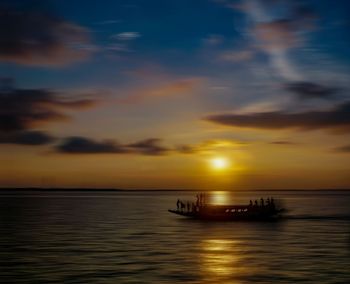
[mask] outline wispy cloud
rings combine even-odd
[[[235,51],[237,50],[226,51],[219,55],[219,59],[223,61],[236,63],[239,62],[245,62],[254,58],[255,54],[254,50],[246,49],[245,50],[241,50]]]
[[[111,37],[111,39],[121,40],[124,41],[128,41],[133,40],[142,36],[141,35],[139,32],[123,32],[121,33],[113,34]]]
[[[213,140],[209,140],[194,144],[188,145],[190,144],[180,145],[175,148],[177,152],[185,154],[194,154],[199,153],[204,154],[208,154],[216,152],[219,150],[230,149],[235,149],[247,144],[247,142],[240,141],[236,141],[224,139],[217,139]]]
[[[221,35],[215,34],[211,34],[202,39],[204,45],[216,47],[215,46],[221,45],[224,41],[224,37]]]
[[[275,71],[276,75],[281,76],[281,79],[289,81],[298,81],[302,80],[302,76],[289,56],[289,50],[302,46],[306,40],[305,36],[308,32],[313,30],[315,26],[316,14],[309,6],[299,1],[290,1],[292,0],[280,1],[251,0],[235,2],[224,0],[218,2],[229,8],[240,12],[246,15],[249,20],[249,24],[247,31],[257,49],[264,53],[269,57],[271,65]]]
[[[134,31],[132,32],[124,32],[113,34],[109,37],[110,42],[104,47],[101,47],[101,50],[104,50],[118,54],[127,53],[132,52],[133,51],[131,47],[132,46],[132,42],[136,40],[138,38],[142,35],[138,32]]]
[[[187,78],[185,79],[180,79],[164,83],[160,83],[156,85],[140,88],[135,89],[128,92],[124,98],[115,100],[119,103],[133,104],[141,102],[148,99],[155,98],[162,98],[192,93],[200,86],[204,79],[198,78]]]

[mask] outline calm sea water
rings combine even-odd
[[[175,207],[177,198],[189,198],[196,193],[190,192],[38,192],[31,191],[21,192],[1,191],[0,199],[0,283],[7,283],[350,283],[350,191],[317,191],[239,192],[232,195],[221,192],[214,196],[214,202],[246,203],[252,198],[273,196],[280,199],[289,210],[285,219],[279,222],[256,223],[252,222],[203,222],[190,220],[168,213],[166,209]]]

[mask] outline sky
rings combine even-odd
[[[0,187],[68,187],[146,189],[311,189],[350,188],[350,98],[349,94],[350,70],[350,1],[253,0],[237,1],[223,0],[165,1],[161,0],[85,1],[52,0],[48,1],[12,1],[0,0]]]

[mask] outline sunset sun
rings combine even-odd
[[[217,170],[223,170],[227,169],[230,165],[230,163],[228,159],[223,157],[216,157],[210,160],[210,164],[212,168],[212,169]]]

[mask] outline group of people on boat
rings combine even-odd
[[[196,206],[194,202],[185,201],[187,202],[185,202],[179,199],[177,201],[177,209],[178,211],[182,211],[182,212],[186,210],[187,210],[187,212],[197,211],[196,210],[196,208],[198,208],[198,206]]]
[[[186,212],[195,212],[199,211],[201,207],[205,206],[207,203],[207,199],[206,195],[201,193],[196,195],[196,202],[184,201],[178,199],[176,205],[177,203],[177,211]],[[251,199],[248,206],[247,204],[247,208],[250,212],[250,210],[256,211],[254,210],[262,211],[260,210],[267,211],[265,210],[271,211],[269,210],[274,211],[276,208],[275,203],[273,198],[271,197],[272,198],[267,198],[266,201],[262,198],[261,198],[259,203],[258,200],[253,201]]]
[[[266,199],[266,204],[263,198],[260,199],[260,204],[259,204],[257,199],[256,201],[255,199],[254,204],[252,200],[250,200],[249,207],[252,208],[256,208],[256,209],[260,208],[264,208],[273,210],[275,209],[275,205],[274,200],[272,197]]]
[[[185,201],[185,202],[179,199],[177,201],[177,209],[178,211],[182,211],[187,210],[187,212],[191,212],[198,211],[198,208],[203,206],[206,204],[207,200],[206,195],[201,193],[196,195],[196,200],[195,204],[194,202]]]

